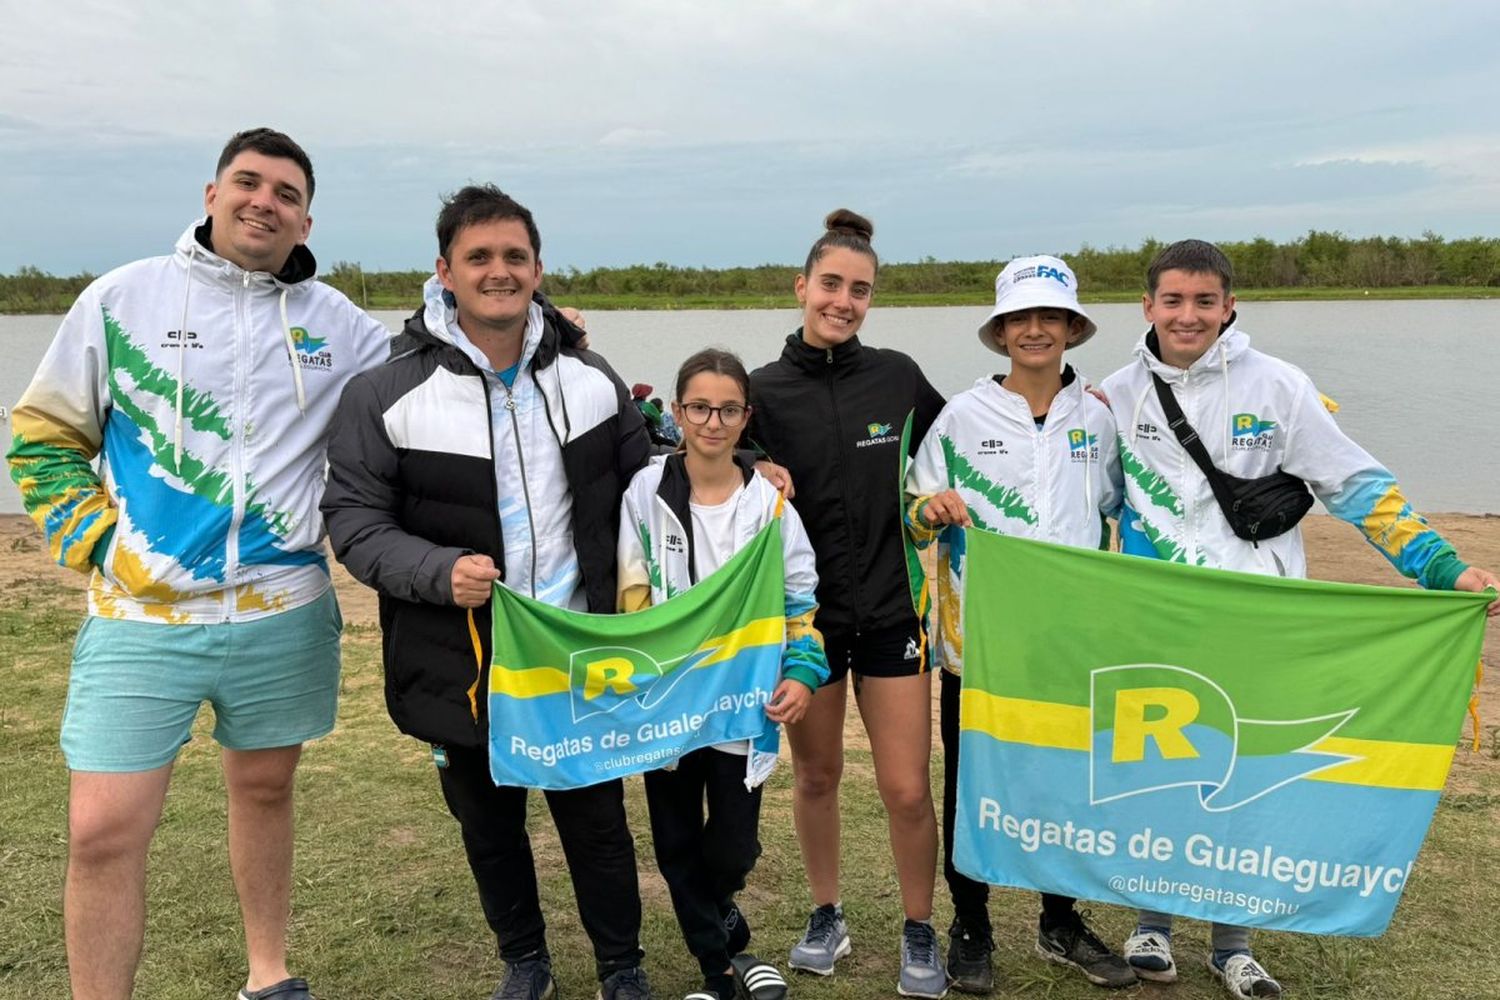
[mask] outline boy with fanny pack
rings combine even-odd
[[[1299,499],[1294,477],[1303,481],[1333,515],[1354,525],[1399,571],[1427,588],[1478,592],[1500,586],[1495,574],[1463,563],[1453,548],[1408,504],[1391,473],[1339,429],[1310,379],[1296,367],[1250,348],[1247,335],[1237,328],[1230,261],[1214,244],[1187,239],[1165,248],[1149,266],[1142,310],[1151,326],[1135,349],[1135,361],[1110,376],[1102,385],[1119,428],[1119,449],[1125,484],[1125,504],[1120,520],[1121,548],[1127,553],[1225,569],[1300,578],[1307,576],[1305,552],[1296,522],[1311,504]],[[1280,996],[1281,987],[1250,954],[1248,928],[1214,924],[1208,965],[1235,998]],[[1163,982],[1175,981],[1170,915],[1143,911],[1123,950],[1139,978]]]

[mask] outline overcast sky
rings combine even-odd
[[[264,123],[291,133],[313,156],[318,181],[311,246],[324,268],[341,259],[374,268],[430,267],[439,196],[471,180],[496,182],[536,212],[549,269],[666,261],[690,266],[800,262],[828,210],[845,204],[872,217],[884,259],[1001,259],[1024,253],[1139,243],[1143,238],[1291,238],[1313,227],[1362,234],[1500,235],[1500,3],[1256,2],[925,0],[706,2],[702,0],[519,0],[374,4],[345,0],[245,3],[0,1],[8,42],[0,70],[0,273],[31,264],[56,273],[95,271],[164,251],[197,213],[219,149],[232,131]]]

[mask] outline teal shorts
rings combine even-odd
[[[70,770],[96,772],[140,772],[168,765],[189,739],[195,718],[204,700],[212,704],[216,719],[213,738],[226,749],[251,750],[291,746],[327,734],[334,726],[339,681],[341,616],[331,588],[308,605],[248,622],[199,625],[174,625],[87,617],[77,637],[61,731],[61,747]]]

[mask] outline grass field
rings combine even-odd
[[[380,695],[379,635],[371,626],[351,626],[346,638],[343,700],[337,732],[309,746],[300,770],[292,961],[324,1000],[399,998],[477,1000],[488,996],[501,970],[462,856],[456,827],[443,808],[425,748],[394,732]],[[1460,750],[1460,761],[1390,933],[1380,940],[1322,939],[1283,933],[1261,934],[1257,953],[1296,997],[1482,1000],[1500,995],[1496,917],[1500,904],[1500,767],[1492,731],[1479,755]],[[61,919],[61,887],[65,858],[66,772],[56,744],[72,636],[79,620],[79,594],[33,578],[0,590],[0,999],[67,996]],[[151,858],[149,927],[136,996],[150,1000],[228,1000],[243,979],[242,941],[227,864],[222,783],[205,712],[194,739],[182,753]],[[793,996],[815,1000],[893,996],[900,908],[867,749],[850,749],[844,788],[844,899],[855,950],[832,979],[796,978]],[[780,962],[800,932],[808,899],[791,826],[788,766],[780,768],[767,792],[762,826],[763,856],[742,899],[759,950]],[[994,901],[1002,995],[1060,999],[1101,997],[1100,991],[1031,957],[1037,905],[1031,894],[998,889]],[[679,997],[698,984],[654,866],[639,781],[632,781],[628,805],[642,863],[646,963],[659,998]],[[533,829],[562,998],[593,997],[592,959],[576,917],[560,849],[534,799]],[[1175,987],[1141,987],[1122,995],[1176,1000],[1222,996],[1201,965],[1207,927],[1185,921],[1175,945],[1184,977]],[[1118,908],[1096,907],[1094,918],[1105,938],[1117,944],[1130,928],[1129,915]],[[940,878],[937,920],[942,930],[950,913]],[[934,786],[940,786],[940,760],[934,757]]]

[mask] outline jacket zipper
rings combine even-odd
[[[511,416],[512,428],[515,441],[523,495],[528,520],[530,552],[530,571],[529,578],[530,596],[536,600],[536,583],[537,543],[534,517],[532,511],[522,446],[522,442],[513,387],[505,385],[506,397],[505,406]],[[498,514],[498,494],[496,508]]]
[[[248,406],[244,354],[245,341],[249,339],[249,318],[246,307],[251,279],[250,272],[242,275],[242,289],[236,296],[236,310],[237,320],[233,334],[234,359],[233,392],[235,415],[231,451],[231,476],[232,506],[225,551],[225,589],[223,603],[223,619],[229,620],[237,610],[237,578],[239,574],[239,551],[238,536],[244,514],[244,431]]]
[[[1030,422],[1034,438],[1033,453],[1033,461],[1034,475],[1039,487],[1040,526],[1051,524],[1050,501],[1050,483],[1047,476],[1047,465],[1044,454],[1046,446],[1046,432],[1051,422],[1049,414],[1041,427],[1037,427],[1035,418],[1030,411],[1030,404],[1026,405],[1026,416]],[[1058,403],[1055,397],[1050,408],[1055,409]]]
[[[863,606],[860,590],[859,553],[851,513],[852,503],[843,448],[845,441],[839,412],[837,395],[834,389],[834,370],[828,367],[826,383],[829,394],[838,446],[834,450],[838,467],[847,537],[850,548],[850,562],[852,570],[850,582],[853,593],[854,627],[855,637],[860,635],[860,610]],[[827,365],[833,365],[833,352],[831,348],[827,350]]]

